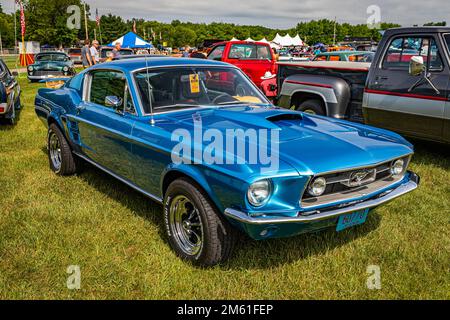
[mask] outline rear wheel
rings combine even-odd
[[[220,214],[200,188],[196,187],[194,183],[188,179],[183,178],[175,181],[168,187],[164,202],[164,210],[166,230],[168,234],[171,247],[179,257],[200,266],[212,266],[220,263],[228,259],[234,246],[236,239],[236,232],[228,222]]]
[[[52,171],[59,175],[64,176],[71,175],[77,173],[79,169],[79,160],[75,158],[69,145],[67,141],[61,131],[57,125],[53,123],[49,126],[48,135],[48,155],[50,167]]]
[[[298,105],[296,109],[303,112],[310,114],[321,115],[325,115],[325,114],[322,102],[319,100],[314,99],[310,99],[303,102]]]

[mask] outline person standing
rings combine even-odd
[[[121,55],[120,50],[121,52],[121,44],[117,42],[115,45],[114,49],[112,51],[113,57],[112,55],[113,60],[119,59]]]
[[[93,65],[91,53],[89,45],[90,45],[90,40],[86,38],[84,46],[82,48],[81,52],[82,60],[82,64],[85,69],[88,68]]]
[[[93,64],[99,64],[100,62],[100,58],[98,50],[99,46],[99,42],[96,40],[94,40],[90,49],[90,53],[92,58]]]
[[[204,52],[204,48],[203,46],[199,46],[197,50],[191,53],[190,57],[193,58],[202,59],[206,59],[207,57],[205,53]]]

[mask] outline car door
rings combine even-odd
[[[17,82],[17,81],[3,61],[0,60],[0,80],[4,85],[7,92],[7,98],[6,105],[10,107],[15,106],[20,95],[20,87]]]
[[[448,96],[449,66],[443,55],[440,39],[433,34],[423,34],[419,35],[407,35],[397,36],[391,39],[387,47],[381,62],[377,65],[366,92],[368,96],[366,109],[368,121],[370,124],[390,129],[408,135],[437,140],[441,140],[443,129],[443,120],[444,110]],[[414,76],[409,74],[409,66],[411,58],[416,56],[422,57],[425,63],[431,84],[425,80],[424,75]]]
[[[77,108],[77,114],[75,119],[78,123],[78,127],[81,147],[84,155],[103,167],[124,178],[132,180],[133,176],[130,164],[131,148],[131,134],[136,118],[136,113],[133,100],[129,92],[128,84],[125,76],[122,72],[114,70],[94,70],[86,75],[84,89],[83,100]],[[120,105],[115,107],[110,104],[113,96],[122,102]]]
[[[245,43],[241,44],[232,44],[229,51],[227,59],[228,61],[242,70],[254,83],[258,85],[261,83],[261,79],[258,79],[260,63],[257,57],[257,45],[250,43]],[[260,77],[264,75],[263,73]]]
[[[450,81],[449,81],[447,93],[448,93],[449,100],[446,103],[444,111],[444,125],[443,136],[443,140],[449,143],[450,143]],[[450,34],[444,34],[444,39],[447,50],[448,57],[450,60]]]

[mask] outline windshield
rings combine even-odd
[[[173,68],[149,69],[147,78],[147,71],[141,71],[135,74],[136,81],[145,113],[150,114],[150,105],[149,101],[151,100],[154,113],[164,112],[196,107],[222,106],[240,104],[270,104],[266,99],[248,79],[244,76],[240,70],[233,68],[195,67],[171,67]],[[150,91],[147,84],[150,83]]]
[[[43,54],[45,55],[40,55],[36,56],[36,61],[53,61],[64,62],[68,60],[67,56],[63,54]]]

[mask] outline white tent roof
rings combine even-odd
[[[229,41],[238,41],[240,40],[234,37]]]
[[[291,46],[302,46],[303,44],[303,42],[298,34],[293,38],[288,34],[283,37],[284,36],[281,36],[277,33],[276,37],[274,38],[272,42],[273,42],[284,47]]]
[[[254,40],[250,37],[248,38],[244,41],[250,42],[254,42]]]

